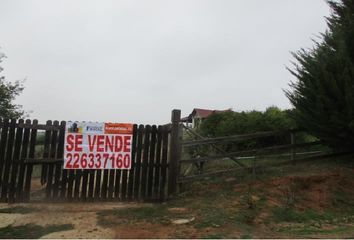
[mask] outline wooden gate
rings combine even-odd
[[[164,201],[169,194],[174,192],[177,177],[175,169],[169,166],[178,166],[173,164],[175,151],[169,149],[174,141],[172,128],[173,124],[161,126],[151,125],[134,125],[132,147],[132,168],[128,170],[69,170],[63,169],[63,161],[65,126],[65,122],[49,121],[45,124],[39,124],[37,120],[9,120],[5,119],[0,121],[0,202],[30,202],[34,181],[40,182],[41,189],[45,199],[52,201],[94,201],[99,200],[118,201],[131,200]],[[33,173],[39,170],[39,175],[36,179]]]

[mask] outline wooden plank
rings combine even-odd
[[[107,198],[108,182],[108,176],[109,170],[105,169],[104,171],[103,169],[103,177],[101,189],[101,199],[104,200]]]
[[[60,187],[60,199],[62,200],[66,199],[68,195],[67,194],[67,190],[69,178],[69,171],[67,169],[63,169],[62,171],[62,175]]]
[[[94,199],[97,200],[101,199],[100,198],[101,190],[101,179],[102,171],[103,170],[100,169],[96,170],[96,174],[95,189]]]
[[[122,185],[122,193],[121,191],[122,198],[121,198],[124,202],[127,198],[127,191],[128,181],[127,183],[128,177],[128,171],[130,171],[126,169],[122,169],[121,171],[122,177],[122,181],[121,179]]]
[[[167,179],[167,169],[168,165],[167,164],[168,152],[169,136],[169,132],[167,127],[165,127],[163,128],[162,143],[162,148],[161,167],[161,175],[160,182],[159,187],[160,185],[159,194],[159,199],[160,201],[164,201],[166,197],[166,190],[165,190]]]
[[[8,140],[6,150],[5,164],[3,177],[2,182],[3,182],[1,192],[1,201],[5,202],[6,201],[8,200],[8,196],[9,182],[10,172],[12,163],[13,149],[15,135],[16,121],[15,119],[12,119],[10,123]]]
[[[88,194],[87,198],[89,201],[93,201],[94,194],[94,190],[95,176],[95,172],[97,171],[93,170],[89,170],[89,177]]]
[[[147,192],[147,199],[152,199],[153,184],[154,176],[155,161],[156,143],[156,137],[157,129],[156,125],[153,125],[151,131],[150,149],[149,153],[148,172]]]
[[[235,135],[222,137],[211,138],[207,138],[200,140],[185,141],[181,143],[183,146],[187,147],[201,145],[217,143],[231,142],[229,141],[235,142],[239,141],[248,140],[256,138],[274,136],[280,135],[284,135],[289,133],[289,130],[285,130],[283,131],[274,131],[258,132],[250,134],[239,135]]]
[[[128,171],[126,170],[117,169],[115,172],[115,176],[114,193],[114,197],[116,201],[117,199],[117,201],[122,199],[123,197],[122,198],[123,192],[121,195],[120,193],[121,179],[122,171]],[[125,195],[124,198],[125,200]],[[125,185],[126,187],[126,184]]]
[[[9,193],[8,198],[9,196],[9,202],[11,203],[15,202],[15,194],[16,188],[17,176],[19,168],[19,162],[21,151],[20,153],[21,147],[23,131],[23,128],[18,127],[16,130],[15,143],[12,162],[11,177],[11,179],[9,189]],[[19,119],[19,123],[23,123],[24,121],[23,119]]]
[[[16,201],[21,202],[25,199],[23,197],[24,193],[24,182],[25,176],[26,164],[24,164],[24,158],[25,160],[28,156],[28,148],[29,144],[30,134],[31,129],[27,128],[24,131],[22,144],[20,160],[20,166],[18,182],[17,186],[16,197]],[[26,122],[26,124],[31,124],[31,120],[27,119]]]
[[[241,172],[245,172],[245,170],[244,168],[234,167],[236,168],[231,168],[226,170],[222,170],[205,173],[202,174],[185,177],[183,177],[179,178],[178,183],[182,183],[191,181],[199,179],[206,177],[218,175],[220,175],[232,172],[237,172],[237,171]]]
[[[5,167],[5,162],[6,164],[5,158],[6,148],[8,136],[9,121],[8,119],[4,119],[3,121],[2,119],[2,127],[0,143],[0,187],[2,187],[3,183],[3,171]]]
[[[33,164],[27,164],[26,172],[25,183],[23,199],[23,200],[27,202],[31,199],[30,198],[31,180],[33,168]],[[32,127],[30,135],[30,140],[29,149],[28,158],[34,158],[35,154],[35,147],[37,139],[37,129]],[[32,123],[35,127],[38,123],[38,120],[34,119]]]
[[[80,197],[81,187],[81,181],[83,173],[84,172],[80,169],[76,169],[75,172],[74,193],[74,200],[77,201],[78,201]]]
[[[84,169],[83,171],[82,169],[82,175],[83,175],[82,179],[81,194],[81,199],[82,201],[86,201],[87,200],[87,196],[88,182],[88,177],[89,171],[88,169]]]
[[[46,197],[47,199],[51,199],[52,197],[53,184],[54,174],[54,164],[48,164],[48,170],[46,190]],[[51,137],[50,152],[50,159],[55,159],[56,155],[58,138],[58,130],[53,130],[52,133]],[[57,120],[53,122],[54,127],[55,126],[59,126],[59,122]]]
[[[168,186],[168,195],[172,195],[176,193],[177,191],[177,180],[179,173],[179,163],[181,156],[181,141],[182,127],[180,123],[181,115],[181,111],[179,110],[173,110],[172,113],[171,120],[172,124],[171,133],[170,145],[169,154],[169,163]]]
[[[48,159],[50,155],[50,143],[51,135],[52,131],[50,130],[46,130],[45,133],[44,146],[43,155],[43,159]],[[47,181],[48,168],[48,164],[44,164],[42,165],[41,176],[41,184],[45,184]],[[50,120],[49,119],[46,123],[47,126],[51,126],[52,125],[52,121]]]
[[[108,190],[108,194],[107,198],[110,200],[114,199],[113,198],[114,185],[115,181],[114,182],[115,178],[115,171],[119,171],[120,170],[110,169],[109,172]]]
[[[134,179],[136,162],[136,158],[137,140],[138,133],[137,130],[137,124],[134,124],[133,127],[133,131],[132,148],[131,169],[128,171],[130,172],[126,171],[124,172],[129,173],[128,180],[128,184],[127,199],[132,201],[133,195]],[[125,198],[125,192],[123,188],[124,186],[124,174],[123,172],[122,183],[122,200],[126,199]]]
[[[134,175],[134,193],[133,197],[136,201],[137,200],[139,199],[139,195],[141,175],[141,167],[142,149],[142,142],[144,130],[144,125],[139,125],[138,132],[137,142],[136,155],[136,161]]]
[[[143,148],[143,152],[142,167],[142,175],[140,185],[141,183],[141,190],[140,195],[141,199],[145,199],[147,194],[146,190],[147,188],[147,180],[148,170],[149,152],[150,142],[151,126],[146,124],[145,129]]]
[[[158,126],[157,133],[156,155],[154,179],[154,199],[159,199],[159,194],[160,176],[161,163],[162,145],[163,128],[162,126]]]
[[[68,171],[68,177],[67,194],[67,199],[68,201],[72,201],[73,197],[73,192],[75,176],[75,170],[71,169],[69,170]]]
[[[59,197],[59,192],[60,178],[63,172],[63,161],[62,161],[55,164],[54,184],[53,185],[53,199],[55,199]],[[64,150],[65,132],[65,127],[66,123],[65,121],[61,121],[60,126],[58,141],[57,148],[57,152],[56,159],[62,159],[64,154]]]

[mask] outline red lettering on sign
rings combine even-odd
[[[68,152],[73,151],[82,151],[82,135],[73,135],[71,134],[67,136],[66,143],[66,149]]]
[[[74,148],[74,144],[73,139],[74,141],[74,135],[70,134],[68,136],[67,134],[66,143],[66,150],[69,152],[73,150]]]
[[[112,152],[113,152],[114,142],[114,137],[112,136],[107,136],[106,134],[105,142],[106,140],[105,148],[105,152],[111,151]]]
[[[104,135],[98,135],[97,138],[97,152],[103,152],[104,150]]]
[[[124,136],[124,147],[123,152],[129,152],[131,151],[130,147],[131,141],[130,143],[131,139],[131,136]]]
[[[97,136],[95,135],[91,136],[93,135],[88,135],[89,147],[89,151],[92,152],[94,151],[94,144],[95,146]],[[92,138],[93,136],[93,140]]]
[[[78,152],[82,151],[82,144],[83,136],[81,135],[76,135],[75,138],[75,151],[79,151]]]
[[[119,152],[123,150],[122,149],[123,141],[122,136],[115,136],[115,152]]]

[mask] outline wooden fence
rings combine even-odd
[[[49,121],[45,124],[39,124],[37,120],[0,120],[0,202],[28,202],[31,197],[31,186],[36,179],[32,176],[35,165],[39,165],[41,169],[40,180],[44,187],[45,200],[52,201],[163,201],[177,192],[179,184],[206,176],[215,175],[236,171],[243,171],[251,168],[239,157],[262,154],[269,152],[288,150],[291,161],[294,165],[297,154],[296,149],[322,144],[318,141],[307,143],[296,143],[294,135],[297,131],[262,132],[258,133],[212,138],[206,138],[182,124],[180,110],[173,110],[171,123],[163,126],[134,124],[132,146],[132,167],[128,170],[69,170],[63,169],[63,163],[65,128],[66,122]],[[220,147],[220,143],[235,142],[284,134],[290,136],[290,144],[271,146],[232,152],[227,152]],[[204,145],[210,145],[218,154],[200,157],[182,158],[182,148],[186,148]],[[231,159],[236,165],[232,168],[205,173],[201,171],[205,163],[222,159]],[[199,174],[187,176],[182,170],[182,165],[198,166]],[[43,150],[38,157],[38,131],[44,132],[44,139]],[[195,140],[183,141],[183,128],[197,138]],[[255,161],[253,161],[253,172],[256,167]]]
[[[295,135],[304,131],[299,129],[295,130],[272,131],[252,133],[250,134],[237,135],[209,138],[205,138],[192,129],[180,123],[178,126],[179,131],[175,130],[178,134],[178,141],[175,146],[178,157],[178,177],[177,183],[183,183],[203,178],[208,176],[219,175],[232,172],[245,172],[252,173],[260,166],[256,159],[267,156],[272,157],[279,157],[284,159],[289,158],[289,161],[276,161],[272,163],[264,163],[269,167],[273,165],[276,166],[284,164],[296,164],[296,162],[307,157],[330,154],[332,150],[324,151],[312,151],[298,152],[299,149],[307,149],[324,144],[320,141],[316,141],[300,143],[296,143],[295,139]],[[237,143],[252,140],[263,139],[269,137],[278,137],[281,136],[289,139],[289,144],[275,145],[271,146],[255,147],[250,149],[235,151],[225,151],[221,146],[222,144],[229,143]],[[192,157],[191,156],[182,158],[181,150],[191,147],[196,147],[203,146],[206,145],[210,146],[214,151],[204,156]],[[235,163],[234,167],[227,167],[227,169],[221,170],[216,170],[205,173],[203,169],[204,164],[213,161],[224,161],[228,159],[231,160]],[[196,138],[192,140],[183,140],[182,128],[187,132]],[[197,174],[187,174],[191,167],[195,167],[199,170]],[[245,159],[253,159],[250,164],[245,164]],[[190,168],[184,168],[182,167],[189,164]],[[176,122],[180,122],[180,119],[175,119]],[[302,157],[299,159],[299,154]]]
[[[31,185],[34,180],[32,174],[34,165],[42,166],[41,182],[45,187],[45,199],[52,201],[92,201],[101,200],[118,201],[133,200],[162,201],[166,199],[168,193],[174,192],[172,185],[176,182],[176,172],[168,164],[175,165],[173,151],[169,151],[170,146],[169,142],[175,141],[174,135],[170,125],[161,126],[151,125],[134,125],[132,147],[132,166],[130,170],[69,170],[63,169],[63,161],[65,126],[65,122],[49,121],[45,124],[38,124],[38,120],[0,120],[0,202],[29,202],[31,194]],[[42,156],[38,157],[37,150],[38,131],[44,131],[44,147]]]

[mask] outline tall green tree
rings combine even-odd
[[[14,103],[15,98],[23,91],[23,87],[20,81],[17,81],[13,83],[9,82],[5,80],[5,77],[0,75],[0,113],[0,118],[18,118],[22,116],[23,116],[24,112],[21,108],[21,106]],[[0,63],[2,62],[5,57],[5,55],[4,54],[0,52]],[[0,74],[3,70],[3,69],[0,65]]]
[[[294,112],[294,116],[299,126],[304,128],[314,135],[322,140],[335,149],[342,150],[347,149],[354,150],[354,43],[354,0],[343,0],[339,1],[327,1],[332,10],[331,16],[327,20],[328,29],[325,33],[321,34],[322,38],[321,42],[315,41],[315,47],[309,50],[302,49],[292,54],[296,60],[293,68],[288,70],[298,79],[290,84],[290,90],[286,91],[286,95],[295,108]]]

